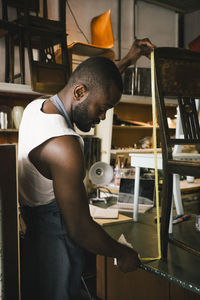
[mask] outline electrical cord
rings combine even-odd
[[[106,193],[113,194],[110,189],[104,186],[99,186],[99,188],[104,188],[106,191],[101,190],[101,192],[105,193],[106,195]]]
[[[89,43],[90,43],[83,31],[80,27],[73,12],[71,7],[68,1],[69,0],[66,0],[66,4],[68,5],[70,12],[75,22],[77,27],[80,31],[86,40],[88,44]]]

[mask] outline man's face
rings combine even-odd
[[[88,131],[102,120],[104,120],[106,116],[106,111],[116,105],[119,100],[121,95],[117,88],[113,89],[112,87],[111,90],[108,94],[110,95],[104,95],[106,94],[100,92],[96,93],[92,92],[88,93],[88,97],[83,101],[81,102],[74,108],[73,113],[73,120],[76,125],[80,130],[84,132],[88,132]]]

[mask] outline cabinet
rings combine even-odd
[[[141,269],[139,269],[134,272],[124,274],[117,268],[113,264],[113,258],[109,258],[101,256],[97,256],[97,295],[100,299],[105,300],[119,300],[123,299],[130,300],[144,300],[148,299],[159,300],[173,300],[177,299],[192,300],[200,300],[200,295],[193,292],[175,284],[172,280],[169,281],[158,276],[154,274]]]
[[[0,105],[7,106],[12,110],[14,106],[21,106],[26,107],[27,104],[34,99],[42,95],[40,94],[32,91],[30,86],[26,85],[17,84],[5,83],[0,83]],[[18,139],[18,130],[14,128],[11,128],[7,129],[0,129],[0,144],[5,144],[16,143]]]
[[[6,299],[20,299],[20,251],[19,228],[18,193],[17,178],[16,179],[17,169],[16,158],[17,152],[16,145],[12,144],[18,142],[18,130],[13,128],[7,129],[0,129],[0,144],[8,144],[6,145],[0,145],[0,162],[1,166],[0,171],[0,231],[1,233],[0,238],[1,242],[0,269],[0,299],[2,297]],[[4,106],[9,107],[11,111],[14,106],[21,106],[25,107],[28,103],[39,96],[40,94],[33,92],[30,86],[17,84],[0,83],[0,106]]]

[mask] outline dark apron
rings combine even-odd
[[[28,207],[22,207],[22,215],[27,227],[26,233],[24,238],[22,241],[22,300],[76,300],[80,298],[81,280],[81,275],[83,270],[84,260],[83,250],[72,242],[72,240],[67,235],[61,214],[55,200],[51,204],[45,205],[32,208]]]

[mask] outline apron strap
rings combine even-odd
[[[59,111],[65,119],[69,127],[73,130],[74,130],[74,128],[73,124],[72,124],[68,114],[67,113],[65,108],[62,102],[59,98],[57,94],[55,95],[50,98],[51,100],[55,105]]]

